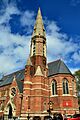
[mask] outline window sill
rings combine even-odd
[[[48,110],[44,110],[43,113],[46,113],[47,111]]]
[[[52,95],[49,97],[57,97],[59,95]]]
[[[69,94],[64,94],[61,96],[72,96]]]

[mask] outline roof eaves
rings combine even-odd
[[[74,77],[74,75],[69,73],[55,73],[57,74],[48,75],[48,77],[49,77],[61,74],[70,75]]]

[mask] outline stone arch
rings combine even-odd
[[[9,101],[4,109],[4,114],[7,116],[16,116],[16,108],[14,104],[10,101]]]

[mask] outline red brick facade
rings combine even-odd
[[[53,76],[49,78],[50,84],[50,86],[52,81],[54,78],[57,82],[57,95],[55,96],[51,96],[51,101],[55,102],[54,103],[53,106],[53,110],[56,111],[62,112],[64,115],[65,111],[67,114],[74,114],[76,110],[77,113],[78,111],[78,104],[76,89],[75,90],[74,94],[72,91],[72,80],[74,80],[74,77],[71,75],[59,74],[54,76]],[[69,94],[63,94],[63,89],[62,82],[65,77],[68,81],[69,85]],[[76,85],[76,80],[75,82],[75,87]]]
[[[23,74],[20,72],[16,73],[12,73],[13,78],[12,79],[9,83],[2,81],[0,89],[0,115],[7,115],[12,114],[12,116],[18,116],[22,119],[27,120],[27,116],[30,115],[30,117],[39,116],[41,117],[41,120],[46,116],[49,115],[48,110],[50,109],[51,114],[52,116],[55,112],[59,112],[63,114],[65,113],[68,114],[73,114],[76,112],[78,112],[78,103],[76,87],[76,82],[75,78],[69,71],[65,64],[60,60],[57,61],[57,65],[58,64],[60,63],[59,68],[61,72],[58,71],[54,64],[55,62],[52,63],[51,67],[49,67],[47,63],[46,48],[46,42],[45,31],[43,26],[41,13],[39,9],[36,21],[36,25],[35,23],[33,34],[31,39],[30,54],[29,58],[27,62],[27,65],[25,66],[23,78],[19,77],[20,75],[18,74]],[[9,77],[9,81],[11,79],[10,75],[3,77],[6,82]],[[56,72],[56,73],[52,71],[53,69],[54,67],[54,71],[57,70],[58,72]],[[60,68],[60,64],[61,65],[62,68]],[[6,116],[5,119],[6,120],[7,120]],[[66,92],[67,90],[67,94]]]
[[[0,109],[0,116],[4,116],[3,115],[7,116],[9,113],[9,105],[13,106],[12,107],[12,110],[13,116],[19,116],[21,112],[21,98],[22,96],[19,91],[15,78],[13,78],[13,80],[12,84],[0,87],[0,94],[1,92],[0,97],[0,104],[1,102]],[[12,90],[11,92],[12,88],[15,88],[16,89],[16,93],[13,98],[13,96],[11,96]],[[7,120],[7,118],[4,119]]]

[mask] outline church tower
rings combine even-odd
[[[49,108],[45,105],[47,104],[48,106],[48,93],[49,95],[48,86],[48,81],[47,77],[48,73],[47,63],[46,54],[46,38],[45,31],[44,27],[41,13],[40,8],[39,8],[36,20],[33,31],[31,41],[30,50],[30,54],[25,67],[25,73],[23,87],[23,95],[22,106],[21,115],[22,119],[26,120],[26,119],[29,113],[32,117],[38,116],[42,116],[44,114],[45,108]]]
[[[30,50],[29,56],[26,62],[25,68],[22,70],[17,71],[8,75],[2,77],[2,79],[0,81],[0,118],[4,116],[5,116],[4,119],[7,120],[8,120],[8,118],[16,117],[20,117],[20,120],[49,120],[49,118],[55,116],[53,115],[57,115],[54,113],[58,113],[69,115],[71,115],[75,113],[79,113],[79,109],[78,102],[76,84],[76,80],[75,78],[69,69],[66,65],[62,60],[59,60],[53,61],[47,64],[47,58],[46,53],[47,49],[46,40],[46,36],[44,27],[41,12],[39,7],[37,16],[32,35],[31,39]]]
[[[49,115],[53,115],[55,111],[56,112],[64,114],[64,113],[69,114],[71,113],[72,114],[76,111],[78,111],[78,105],[76,93],[76,81],[74,77],[66,65],[60,60],[55,61],[47,64],[46,47],[47,49],[46,42],[46,38],[45,31],[44,27],[41,13],[40,8],[39,8],[36,20],[33,31],[31,39],[30,52],[29,57],[27,61],[27,63],[25,67],[24,81],[23,84],[23,94],[22,92],[23,98],[21,104],[21,120],[27,120],[27,117],[31,116],[33,120],[44,120],[44,116],[45,117]],[[75,107],[76,105],[76,109]]]
[[[33,65],[36,67],[39,65],[43,68],[47,68],[46,67],[46,38],[45,31],[42,18],[40,8],[39,8],[36,20],[34,27],[33,34],[32,35],[31,44],[30,49],[31,47],[30,53],[30,57]],[[44,71],[42,68],[42,72],[44,72]]]

